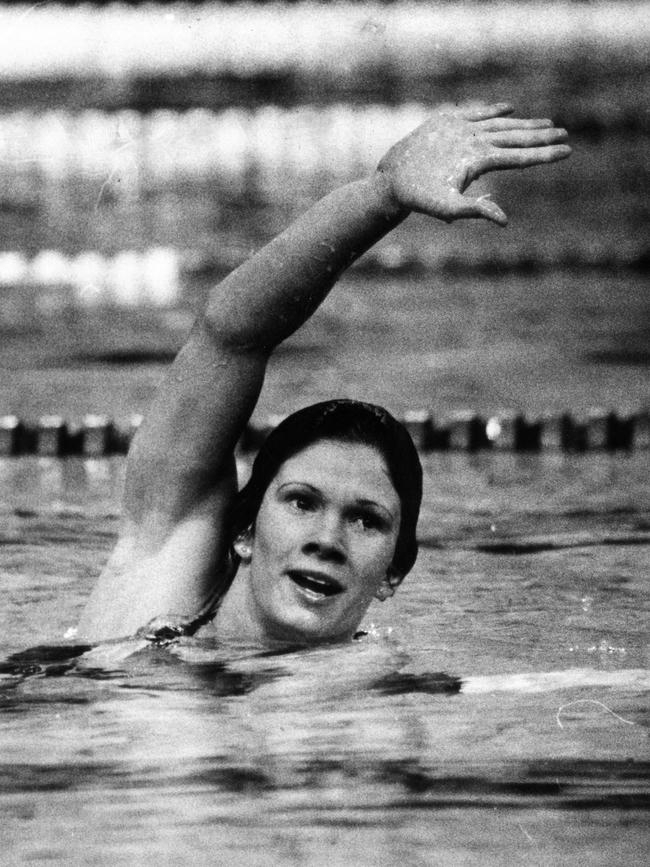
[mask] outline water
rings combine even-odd
[[[140,649],[132,641],[83,653],[64,637],[116,539],[123,460],[0,460],[0,841],[5,863],[98,864],[383,865],[644,864],[647,859],[648,548],[650,521],[647,451],[628,455],[427,455],[420,559],[393,600],[371,610],[364,639],[350,646],[271,656],[226,653],[208,633],[173,649]],[[217,82],[194,76],[170,84],[80,79],[1,88],[7,105],[68,106],[64,121],[79,120],[79,107],[202,107],[385,102],[511,97],[523,114],[552,116],[570,128],[575,154],[563,165],[484,180],[512,218],[507,232],[477,223],[447,226],[413,218],[388,242],[437,264],[451,257],[474,272],[347,278],[313,319],[273,360],[257,415],[280,412],[332,395],[366,397],[397,412],[424,406],[439,416],[452,409],[585,412],[594,405],[630,411],[647,402],[648,302],[642,273],[626,266],[647,246],[647,129],[637,107],[647,87],[647,62],[629,56],[541,55],[460,67],[442,79],[429,73],[407,83],[394,75],[364,75],[352,92],[310,77]],[[122,175],[91,177],[62,191],[42,190],[39,172],[22,165],[5,178],[0,209],[3,250],[118,251],[161,244],[196,249],[224,265],[246,255],[306,205],[306,193],[287,203],[266,203],[253,172],[244,202],[204,181],[131,196],[118,193],[132,176],[132,152],[126,151]],[[121,418],[144,409],[192,319],[187,310],[74,312],[34,319],[20,285],[0,314],[0,409],[29,419],[55,411],[74,421],[88,411]],[[499,272],[499,265],[529,259],[532,273]],[[191,283],[186,292],[188,307],[199,307],[203,287]],[[301,135],[288,126],[289,142],[300,150]]]
[[[176,863],[293,864],[642,864],[647,846],[647,697],[648,693],[647,586],[650,507],[645,453],[625,455],[428,455],[425,460],[426,491],[419,562],[392,601],[374,607],[364,625],[369,635],[351,646],[260,657],[223,651],[208,632],[178,648],[137,650],[133,642],[99,649],[68,663],[38,650],[4,665],[0,706],[2,841],[11,863],[114,864]],[[1,461],[1,658],[41,643],[61,644],[115,538],[123,462],[24,458]]]
[[[228,168],[234,145],[203,157],[188,177],[180,157],[192,152],[197,135],[190,114],[173,113],[157,132],[155,119],[128,113],[133,129],[133,147],[119,144],[120,114],[86,115],[115,134],[110,147],[102,151],[101,137],[88,122],[88,148],[97,148],[95,171],[91,171],[72,154],[84,142],[79,117],[69,112],[54,122],[64,127],[71,173],[49,180],[42,172],[49,165],[50,153],[38,143],[39,116],[0,116],[0,143],[30,142],[29,158],[17,161],[15,156],[5,156],[0,181],[0,227],[3,250],[22,250],[33,256],[47,248],[75,256],[86,250],[108,255],[160,246],[192,251],[227,268],[240,261],[303,212],[313,201],[348,181],[366,175],[400,134],[414,128],[443,97],[412,107],[410,120],[403,107],[368,105],[355,125],[344,105],[339,112],[341,148],[332,166],[332,148],[322,129],[337,130],[336,110],[308,105],[309,124],[297,112],[279,110],[266,131],[259,122],[266,109],[253,113],[242,128],[236,166]],[[593,132],[576,129],[565,119],[574,151],[571,159],[551,167],[538,167],[517,173],[494,173],[483,178],[472,188],[476,195],[489,192],[512,219],[506,233],[482,221],[463,221],[449,226],[413,216],[389,240],[399,239],[407,254],[434,265],[450,256],[463,263],[527,258],[543,265],[569,259],[580,264],[604,257],[620,265],[647,250],[649,168],[646,132],[620,126]],[[549,106],[535,106],[523,95],[516,102],[522,116],[549,116],[561,124],[562,99]],[[206,135],[211,141],[228,122],[228,113],[208,115]],[[168,174],[156,179],[160,157],[146,147],[147,134],[166,154]],[[165,123],[173,123],[177,159],[169,153]],[[492,100],[512,93],[510,82],[484,97]],[[274,155],[272,130],[278,134],[280,157]],[[305,162],[292,163],[286,155],[293,149]]]
[[[116,538],[123,460],[51,460],[24,458],[0,461],[0,658],[6,661],[0,672],[0,840],[10,862],[67,864],[232,863],[236,865],[643,864],[647,847],[648,548],[650,521],[647,450],[627,454],[432,454],[425,457],[426,486],[419,563],[393,599],[370,612],[367,638],[349,647],[261,658],[223,653],[208,635],[181,648],[140,651],[129,643],[67,661],[42,651],[19,656],[36,645],[60,646]],[[349,276],[308,324],[273,359],[259,407],[259,417],[337,394],[385,402],[396,414],[423,405],[439,416],[453,408],[585,411],[594,404],[626,411],[647,401],[647,295],[639,274],[558,270],[502,277],[430,274],[406,278]],[[110,312],[60,319],[5,333],[0,348],[0,406],[25,418],[56,411],[73,420],[91,410],[122,418],[144,409],[192,318],[187,310]]]
[[[427,408],[440,420],[449,411],[468,407],[485,414],[511,409],[534,415],[567,411],[583,414],[596,406],[628,413],[648,404],[647,364],[650,329],[646,283],[640,274],[552,271],[527,276],[421,275],[407,278],[347,275],[308,324],[282,346],[272,359],[255,418],[262,422],[270,414],[290,412],[310,402],[338,396],[370,400],[386,406],[398,416],[412,408]],[[186,310],[158,311],[109,311],[68,318],[61,316],[0,333],[0,408],[30,420],[53,413],[78,422],[87,412],[106,414],[124,422],[133,413],[145,411],[166,369],[163,359],[172,357],[188,334],[193,316]],[[196,288],[193,305],[199,308],[202,291]]]

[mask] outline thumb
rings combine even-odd
[[[444,202],[444,206],[436,211],[433,207],[426,210],[436,216],[440,216],[444,220],[448,222],[464,218],[480,218],[489,220],[503,226],[507,224],[507,216],[498,205],[490,199],[489,195],[483,195],[476,198],[462,194],[457,190],[450,190]]]
[[[507,225],[508,220],[504,211],[487,195],[484,195],[474,199],[468,199],[463,196],[465,200],[465,207],[472,211],[466,215],[486,219],[494,222],[501,226]]]

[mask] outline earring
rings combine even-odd
[[[252,553],[251,545],[246,541],[243,534],[235,540],[233,547],[234,550],[241,560],[245,561],[250,560]]]
[[[394,595],[394,588],[387,583],[388,582],[383,582],[380,586],[376,592],[375,596],[378,600],[383,602],[390,598]]]

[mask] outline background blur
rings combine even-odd
[[[511,216],[507,230],[478,222],[446,225],[414,216],[348,274],[314,319],[277,354],[260,403],[259,414],[286,412],[311,401],[338,394],[377,400],[398,413],[420,406],[439,414],[455,409],[583,412],[598,406],[630,412],[647,404],[648,292],[650,8],[643,2],[475,2],[311,3],[54,3],[0,6],[0,411],[29,419],[53,411],[73,420],[90,411],[119,417],[143,410],[212,282],[230,270],[324,192],[371,169],[388,146],[422,119],[431,106],[447,101],[510,99],[523,116],[549,116],[569,129],[575,155],[557,166],[487,177],[480,182]]]

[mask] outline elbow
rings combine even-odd
[[[253,321],[246,321],[240,316],[226,316],[223,311],[215,311],[209,308],[196,321],[194,330],[197,337],[211,346],[227,355],[235,355],[256,356],[267,358],[274,349],[276,342],[260,334]]]

